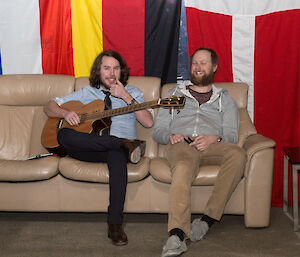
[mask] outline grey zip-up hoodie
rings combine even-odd
[[[176,107],[171,109],[165,107],[161,107],[156,118],[152,134],[154,140],[161,144],[169,144],[169,135],[180,133],[185,136],[194,137],[201,135],[217,135],[222,137],[222,141],[232,143],[237,143],[239,126],[239,115],[237,107],[233,99],[228,94],[227,90],[226,90],[212,86],[213,93],[209,101],[199,106],[198,102],[189,92],[186,88],[187,84],[192,84],[188,81],[183,82],[185,83],[178,84],[167,92],[166,98],[173,96],[180,96],[184,95],[186,99],[184,107],[177,110]]]

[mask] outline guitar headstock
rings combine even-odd
[[[178,96],[173,96],[170,98],[160,99],[159,105],[161,106],[170,107],[180,107],[184,106],[185,102],[185,96],[177,97]]]

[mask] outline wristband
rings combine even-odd
[[[132,99],[129,104],[126,105],[134,105],[136,100],[133,98]]]

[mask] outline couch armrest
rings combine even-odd
[[[244,143],[242,147],[246,152],[248,161],[247,162],[244,176],[247,177],[249,172],[249,166],[251,163],[252,158],[255,158],[255,154],[262,150],[270,148],[274,148],[276,143],[275,142],[275,141],[263,136],[259,134],[254,134],[256,135],[252,135],[248,136]]]
[[[259,134],[248,136],[242,148],[246,151],[248,160],[247,161],[245,169],[245,223],[246,227],[265,227],[269,225],[270,219],[271,196],[272,190],[272,183],[274,159],[274,152],[275,142],[272,140]]]

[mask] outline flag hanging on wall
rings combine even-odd
[[[283,146],[300,146],[300,106],[299,102],[300,86],[300,1],[269,1],[265,0],[245,1],[218,1],[217,6],[215,1],[197,0],[186,0],[185,5],[187,29],[188,50],[190,55],[196,49],[201,46],[215,49],[219,56],[219,67],[214,81],[246,82],[249,86],[248,110],[259,133],[276,141],[273,177],[272,206],[282,206],[283,154],[282,150]],[[291,194],[292,186],[288,185]]]
[[[176,82],[177,56],[180,7],[181,0],[156,1],[152,0],[133,0],[129,1],[119,0],[55,0],[51,1],[45,0],[14,0],[0,2],[0,24],[3,74],[24,74],[28,73],[61,74],[80,76],[89,76],[91,65],[98,54],[104,50],[111,49],[118,51],[124,58],[129,66],[131,75],[140,76],[160,76],[163,82]]]
[[[167,0],[163,1],[151,0],[145,0],[146,6],[145,7],[146,12],[145,19],[146,17],[145,36],[145,75],[152,76],[161,77],[162,81],[162,84],[169,83],[177,82],[177,64],[178,56],[179,34],[180,22],[181,4],[181,0]]]
[[[47,1],[39,0],[39,18],[40,30],[41,50],[42,54],[41,58],[42,62],[42,69],[44,74],[62,74],[73,75],[77,72],[74,72],[73,49],[77,50],[74,55],[75,59],[82,52],[74,46],[73,48],[72,39],[72,27],[70,5],[71,7],[71,0],[59,1]],[[84,71],[80,70],[80,65],[76,66],[79,75],[84,74]],[[88,56],[92,55],[90,50],[85,54]],[[86,61],[87,57],[84,57],[82,62]],[[83,4],[86,1],[82,1]]]

